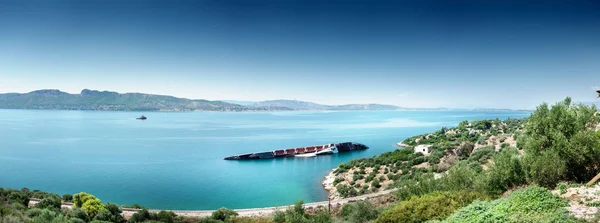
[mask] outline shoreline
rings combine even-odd
[[[308,212],[319,208],[328,208],[329,206],[333,209],[340,209],[344,204],[361,200],[365,200],[378,197],[389,194],[397,190],[398,189],[391,189],[374,193],[361,195],[359,196],[336,200],[305,203],[303,206]],[[239,209],[231,209],[239,214],[238,216],[246,217],[261,216],[269,216],[275,213],[275,211],[284,211],[289,208],[294,206],[294,204],[290,205],[271,207]],[[146,209],[150,212],[155,213],[162,211],[170,211],[179,216],[194,218],[198,217],[210,217],[215,210],[172,210],[150,209]],[[124,217],[129,218],[142,209],[126,208],[121,207],[122,213],[121,213]],[[40,202],[40,199],[35,198],[31,198],[28,205],[31,207]],[[61,208],[72,208],[73,203],[69,202],[61,202]]]
[[[337,169],[338,168],[334,168],[325,176],[323,182],[322,180],[322,184],[324,188],[328,193],[328,199],[331,199],[329,200],[334,201],[342,199],[340,195],[337,191],[337,189],[333,184],[335,180],[336,177],[334,173]]]
[[[410,145],[402,143],[403,142],[399,142],[395,144],[399,147],[401,147],[405,148],[410,146]]]

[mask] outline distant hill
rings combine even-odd
[[[136,93],[127,93],[121,94],[116,92],[104,91],[98,91],[85,89],[79,94],[71,94],[57,90],[39,90],[23,94],[15,93],[0,94],[0,109],[42,109],[65,110],[95,110],[118,111],[254,111],[277,110],[290,110],[289,108],[277,107],[272,107],[268,108],[257,106],[250,107],[218,101],[198,100],[187,99],[170,96]]]
[[[228,103],[241,105],[246,106],[251,105],[257,102],[251,101],[246,101],[230,100],[221,100],[224,102]]]
[[[396,110],[403,109],[403,108],[396,106],[391,105],[375,104],[350,104],[346,105],[332,106],[331,110]]]
[[[359,104],[337,105],[324,105],[311,102],[302,101],[294,100],[271,100],[267,101],[257,102],[249,106],[266,107],[285,107],[290,108],[296,110],[394,110],[403,109],[400,107],[391,105],[371,104]]]
[[[323,111],[327,110],[331,111],[352,110],[455,110],[450,108],[408,108],[391,105],[377,104],[357,104],[335,105],[326,105],[303,101],[293,100],[271,100],[258,102],[244,101],[221,101],[195,100],[175,97],[171,96],[137,93],[120,93],[108,91],[101,91],[84,89],[78,94],[73,94],[51,89],[33,91],[28,93],[10,93],[0,94],[0,109],[37,109],[60,110],[91,110],[114,111],[288,111],[292,110],[305,111]],[[505,109],[472,109],[475,110],[507,110]]]
[[[332,106],[323,105],[315,103],[302,101],[292,100],[270,100],[266,101],[256,102],[250,105],[250,106],[257,107],[285,107],[290,108],[296,110],[327,110]]]

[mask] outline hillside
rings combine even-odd
[[[330,198],[334,200],[344,197],[350,197],[397,187],[401,182],[413,178],[416,173],[426,172],[439,174],[444,172],[461,160],[467,160],[480,164],[484,169],[487,161],[496,152],[509,147],[516,147],[516,136],[522,133],[526,119],[508,119],[503,121],[497,120],[480,120],[471,122],[463,121],[455,128],[443,128],[432,133],[411,137],[400,143],[406,149],[400,149],[392,152],[388,152],[372,158],[353,160],[346,164],[342,164],[328,176],[324,184],[325,188],[330,192]],[[432,145],[431,151],[427,154],[412,152],[415,145]]]
[[[170,96],[136,93],[127,93],[121,94],[116,92],[104,91],[98,91],[85,89],[79,94],[71,94],[57,90],[39,90],[23,94],[15,93],[0,94],[0,109],[39,109],[62,110],[92,110],[115,111],[253,111],[276,110],[291,110],[287,108],[277,107],[250,107],[218,101],[198,100],[187,99]]]
[[[250,105],[250,106],[255,107],[285,107],[290,108],[296,110],[327,110],[332,106],[323,105],[315,103],[302,101],[292,100],[270,100],[266,101],[256,102]]]
[[[271,100],[267,101],[255,102],[250,106],[265,107],[285,107],[290,108],[296,110],[394,110],[403,109],[400,107],[391,105],[373,104],[358,104],[336,105],[324,105],[311,102],[302,101],[294,100]]]

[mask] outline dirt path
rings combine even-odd
[[[262,208],[240,209],[233,209],[241,216],[262,216],[269,215],[273,214],[276,210],[284,210],[291,206],[271,207]],[[389,194],[397,189],[391,189],[374,193],[362,195],[354,197],[336,200],[331,201],[332,207],[339,206],[351,202],[377,197],[382,195]],[[210,216],[214,210],[165,210],[167,211],[171,211],[179,216],[190,217],[203,217]],[[328,204],[328,201],[322,201],[320,202],[307,203],[303,206],[306,208],[316,208],[320,206],[327,208]],[[122,208],[122,213],[124,217],[129,218],[140,209]],[[32,198],[29,203],[29,206],[33,206],[39,202],[39,199]],[[61,206],[63,208],[72,208],[73,203],[64,202]],[[150,212],[159,213],[161,210],[156,209],[149,209]]]

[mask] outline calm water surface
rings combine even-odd
[[[326,174],[340,163],[356,158],[373,156],[396,149],[395,143],[411,136],[436,130],[444,126],[456,126],[459,121],[492,118],[526,117],[530,112],[436,111],[374,111],[328,112],[218,113],[211,112],[193,113],[144,113],[149,119],[144,121],[134,119],[142,113],[122,112],[4,110],[0,110],[0,187],[37,189],[61,194],[85,191],[93,194],[103,200],[124,204],[138,203],[151,208],[170,209],[214,209],[224,206],[231,208],[248,208],[291,204],[300,198],[307,202],[327,200],[327,193],[322,187],[321,182]],[[360,142],[370,146],[369,150],[311,158],[292,158],[252,161],[226,161],[221,158],[235,154],[339,142],[346,141]]]

